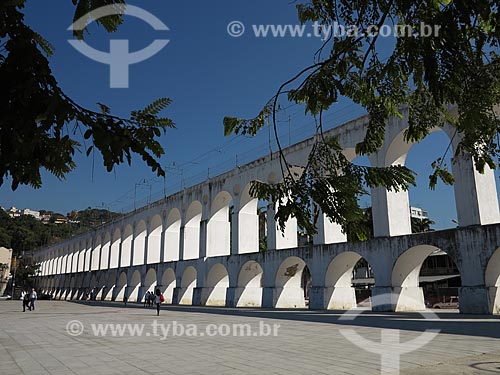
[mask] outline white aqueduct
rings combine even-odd
[[[319,220],[319,232],[315,237],[312,246],[298,247],[296,220],[290,219],[283,235],[277,228],[270,204],[267,219],[267,251],[259,253],[259,237],[258,200],[249,195],[249,186],[253,180],[275,182],[281,175],[277,155],[270,155],[186,189],[150,205],[137,210],[97,229],[35,253],[35,260],[43,265],[37,283],[41,289],[63,299],[80,299],[86,290],[98,290],[97,299],[139,301],[147,290],[160,287],[168,303],[215,306],[288,308],[305,306],[302,273],[307,265],[312,277],[309,307],[317,309],[349,309],[356,306],[355,293],[350,280],[354,266],[362,257],[369,263],[374,275],[373,299],[380,298],[373,309],[389,311],[417,311],[425,308],[423,292],[419,285],[419,272],[424,260],[437,249],[444,251],[453,259],[461,274],[460,309],[463,313],[500,313],[500,215],[494,173],[490,169],[481,175],[474,169],[472,159],[464,155],[453,159],[453,171],[456,177],[455,196],[459,228],[411,235],[408,192],[389,192],[382,188],[374,189],[371,194],[375,238],[362,243],[348,243],[339,226],[324,217]],[[406,112],[403,119],[391,119],[387,127],[386,142],[379,152],[368,157],[373,167],[403,164],[412,145],[404,142],[403,135],[408,125]],[[364,116],[331,130],[328,135],[336,135],[350,160],[356,157],[354,147],[365,135],[368,118]],[[297,166],[305,163],[312,144],[312,138],[285,149],[286,157]],[[445,131],[456,146],[458,142],[450,125],[435,130]],[[230,204],[234,209],[229,221]]]

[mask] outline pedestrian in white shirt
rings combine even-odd
[[[34,288],[32,288],[32,290],[30,294],[30,308],[31,310],[35,310],[35,301],[37,298],[37,294]]]

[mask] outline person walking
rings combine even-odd
[[[25,291],[23,291],[21,295],[22,295],[23,311],[24,313],[26,309],[27,306],[30,312],[31,311],[29,294]]]
[[[33,287],[32,290],[29,296],[30,302],[30,311],[33,310],[35,310],[35,301],[37,298],[37,293]]]
[[[160,306],[163,301],[164,303],[164,298],[160,290],[160,289],[157,288],[155,292],[155,299],[157,314],[157,316],[159,316],[160,310]]]
[[[147,291],[144,298],[144,307],[146,307],[146,303],[149,307],[150,303],[150,293],[151,292]]]

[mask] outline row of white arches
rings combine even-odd
[[[287,223],[285,233],[279,231],[274,220],[274,208],[270,202],[261,202],[249,194],[251,181],[258,180],[277,181],[276,162],[271,160],[261,165],[249,165],[241,170],[235,170],[170,197],[148,208],[140,210],[95,232],[91,232],[42,251],[42,276],[89,271],[93,271],[226,255],[258,252],[263,235],[259,231],[258,207],[267,206],[266,224],[267,249],[295,248],[298,244],[296,219],[292,217]],[[500,222],[500,218],[494,173],[487,169],[483,175],[475,171],[472,161],[464,155],[454,163],[454,171],[457,176],[455,187],[459,225],[488,224]],[[411,233],[408,192],[389,192],[378,187],[372,191],[372,210],[375,237],[403,235]],[[370,156],[371,164],[376,166],[404,164],[411,145],[404,142],[402,135],[406,127],[402,125],[402,129],[393,128],[380,154]],[[329,244],[347,241],[339,226],[320,214],[318,225],[319,233],[314,239],[314,244]],[[307,154],[307,140],[302,148],[294,146],[298,151],[288,151],[298,164]],[[352,159],[356,156],[349,147],[345,152]],[[450,129],[445,128],[446,134],[450,135]]]
[[[249,196],[249,184],[238,197],[237,204],[240,208],[236,211],[235,200],[228,191],[220,191],[210,204],[210,212],[207,220],[203,219],[203,204],[197,200],[190,204],[181,218],[181,209],[176,208],[139,219],[135,222],[115,227],[86,238],[73,240],[71,244],[62,244],[47,253],[46,259],[41,262],[41,276],[112,269],[180,260],[186,260],[227,255],[234,253],[241,254],[259,252],[259,240],[262,235],[259,231],[259,217],[258,208],[259,200]],[[273,242],[268,246],[274,249],[297,247],[297,227],[295,218],[290,219],[285,234],[281,233],[274,222],[274,215],[267,215],[266,233],[270,232],[269,228],[274,228],[275,235],[270,237]]]
[[[313,306],[329,309],[349,309],[356,306],[356,299],[352,280],[354,268],[363,257],[358,252],[348,251],[336,255],[327,266],[309,263],[300,256],[289,256],[273,268],[267,267],[255,260],[249,260],[234,271],[226,264],[216,263],[211,265],[206,273],[195,264],[176,271],[171,265],[161,271],[155,267],[148,267],[142,275],[140,268],[129,272],[116,270],[107,272],[93,273],[91,280],[83,280],[86,274],[66,276],[62,278],[51,277],[42,279],[42,291],[55,294],[55,298],[72,299],[82,298],[85,289],[95,290],[98,299],[122,301],[125,297],[130,301],[140,301],[147,290],[158,288],[164,293],[167,303],[190,305],[250,307],[305,308],[303,274],[306,267],[312,272],[312,288],[320,288],[320,294],[311,293],[311,299],[321,297],[323,301],[310,301]],[[421,267],[426,258],[439,249],[430,245],[418,245],[402,253],[394,263],[391,273],[391,287],[400,293],[400,301],[395,302],[394,310],[409,310],[404,301],[405,297],[421,299],[421,307],[425,308],[423,297],[419,290],[419,275]],[[485,270],[484,279],[487,287],[493,290],[491,310],[500,305],[498,290],[500,286],[500,247],[492,255]],[[375,265],[373,269],[375,285],[383,270],[378,267],[375,259],[367,259],[369,263]],[[266,302],[265,289],[272,290],[272,300]],[[418,306],[413,303],[411,307],[418,310]],[[194,290],[199,289],[198,295]]]

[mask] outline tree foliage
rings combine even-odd
[[[20,183],[38,188],[42,185],[40,170],[44,168],[61,179],[75,168],[74,153],[83,148],[87,155],[95,151],[100,153],[107,171],[124,162],[130,163],[134,154],[140,156],[150,168],[160,176],[165,174],[157,160],[164,152],[158,139],[173,123],[170,119],[158,116],[171,102],[166,98],[158,99],[144,109],[132,111],[129,118],[114,117],[106,105],[98,103],[100,111],[91,110],[83,107],[70,98],[59,86],[50,68],[48,58],[53,52],[53,47],[43,37],[26,25],[23,12],[27,0],[8,0],[0,2],[0,81],[2,85],[0,105],[0,187],[9,175],[12,180],[12,189],[16,189]],[[91,10],[106,5],[124,6],[124,0],[71,0],[75,6],[75,20],[83,16]],[[121,16],[117,15],[95,20],[109,31],[114,31],[122,21]],[[74,34],[83,39],[85,30]]]
[[[317,215],[320,210],[347,230],[349,222],[363,222],[363,213],[358,203],[359,196],[366,193],[366,187],[383,186],[392,191],[405,190],[415,183],[415,174],[403,166],[387,166],[382,168],[362,167],[352,164],[342,156],[337,140],[324,138],[322,114],[343,96],[365,108],[370,116],[366,136],[356,147],[357,155],[366,155],[376,152],[383,144],[389,117],[402,117],[402,106],[409,109],[409,127],[404,135],[407,142],[419,142],[435,128],[447,123],[455,127],[455,155],[466,153],[471,155],[478,170],[483,171],[485,166],[496,168],[499,154],[498,135],[500,124],[499,117],[495,110],[500,102],[500,62],[498,54],[500,31],[500,17],[497,1],[475,0],[427,0],[419,1],[397,0],[304,0],[297,2],[298,19],[303,23],[317,22],[321,25],[347,25],[358,32],[330,36],[314,56],[314,63],[283,84],[254,119],[224,118],[224,134],[240,133],[254,135],[271,120],[278,143],[284,181],[277,184],[254,183],[252,192],[260,198],[271,200],[280,206],[276,216],[281,227],[290,216],[295,216],[302,227],[314,234]],[[303,104],[306,112],[318,120],[315,143],[306,166],[297,167],[288,163],[281,149],[278,137],[276,115],[282,100]],[[430,177],[430,187],[434,189],[439,179],[448,184],[454,183],[454,178],[441,157],[432,164],[434,171]],[[388,41],[373,31],[379,29],[386,24],[394,30],[400,30],[398,37]],[[422,25],[429,25],[434,32],[425,38],[420,32]],[[388,44],[392,50],[385,56]]]
[[[412,217],[411,218],[411,223],[412,233],[420,233],[427,232],[435,230],[430,227],[435,224],[435,222],[427,218],[421,218],[423,219]]]
[[[51,216],[50,222],[44,223],[29,215],[22,215],[18,217],[12,218],[4,211],[0,209],[0,247],[13,248],[13,255],[20,255],[25,251],[31,251],[38,248],[49,245],[78,234],[83,233],[112,220],[121,215],[116,213],[101,209],[89,209],[81,211],[74,211],[67,215],[74,221],[66,223],[56,224],[54,219],[67,216],[61,214],[44,211],[41,212]]]
[[[15,271],[15,280],[16,286],[30,287],[34,285],[34,278],[38,273],[40,269],[41,265],[37,263],[32,263],[28,261],[24,258],[20,258],[17,263]]]

